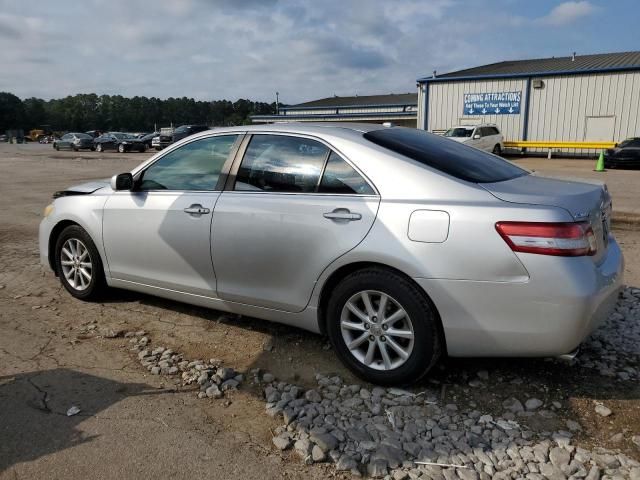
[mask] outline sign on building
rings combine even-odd
[[[464,104],[463,115],[498,115],[519,114],[521,102],[521,91],[515,92],[472,93],[464,94]]]

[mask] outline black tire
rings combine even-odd
[[[121,144],[118,145],[117,150],[120,153],[125,153],[127,151],[125,145],[121,143]]]
[[[357,376],[372,383],[382,385],[404,385],[416,382],[430,370],[438,359],[442,351],[442,343],[439,326],[440,321],[435,307],[425,293],[407,278],[395,272],[380,268],[367,268],[353,273],[344,278],[334,289],[328,303],[326,314],[328,336],[340,359]],[[370,290],[380,292],[390,296],[401,305],[411,319],[414,335],[413,349],[402,365],[389,370],[380,370],[367,366],[355,357],[348,348],[343,337],[340,324],[341,314],[348,300],[358,293],[365,290]]]
[[[84,300],[96,300],[101,298],[107,288],[104,273],[103,267],[99,253],[94,243],[88,233],[81,227],[77,225],[72,225],[65,228],[56,240],[55,251],[55,264],[56,272],[62,284],[69,293],[76,298]],[[62,263],[62,249],[66,242],[71,239],[76,239],[83,243],[89,253],[89,260],[91,264],[91,279],[87,287],[81,290],[74,288],[64,275]]]
[[[54,146],[54,149],[57,151],[59,151],[60,148],[59,147],[56,143]]]
[[[79,150],[79,148],[74,146],[73,145],[72,149],[74,152],[78,152]]]
[[[502,151],[501,152],[501,148],[499,144],[496,144],[493,149],[492,152],[494,154],[500,156]]]

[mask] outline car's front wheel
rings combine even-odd
[[[500,156],[502,152],[499,144],[496,144],[493,149],[492,152],[494,154]]]
[[[126,149],[125,150],[125,145],[121,143],[121,144],[118,145],[118,152],[121,153],[125,153]]]
[[[94,243],[86,231],[78,225],[72,225],[65,228],[56,241],[55,253],[56,271],[63,285],[74,297],[85,300],[93,300],[99,298],[106,288],[104,277],[104,272],[100,256]]]
[[[377,268],[355,271],[342,280],[333,291],[327,307],[327,330],[333,347],[346,366],[360,377],[373,383],[385,385],[414,383],[429,371],[440,355],[441,345],[437,314],[433,305],[423,292],[407,278],[393,271]]]
[[[98,143],[95,148],[96,151],[100,153],[103,152],[103,147],[101,143]]]

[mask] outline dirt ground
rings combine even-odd
[[[146,330],[154,341],[195,358],[217,358],[240,371],[261,368],[286,381],[310,386],[316,373],[341,375],[346,381],[357,382],[339,363],[323,338],[296,329],[249,318],[236,318],[214,311],[134,293],[115,291],[102,303],[84,303],[71,298],[52,274],[39,265],[37,230],[44,206],[48,204],[53,192],[78,183],[130,170],[150,155],[134,153],[54,152],[51,146],[0,144],[0,395],[0,478],[139,478],[150,475],[162,478],[322,478],[337,476],[332,466],[305,466],[296,457],[274,450],[270,439],[277,422],[264,414],[264,404],[257,387],[248,384],[230,396],[230,403],[198,400],[192,391],[183,390],[142,368],[124,339],[107,339],[87,332],[88,324],[100,329]],[[617,448],[638,460],[640,452],[629,439],[640,432],[640,388],[637,384],[606,378],[559,362],[540,359],[444,359],[420,388],[441,387],[441,401],[472,405],[486,413],[500,410],[502,401],[512,395],[560,402],[559,417],[537,427],[554,431],[568,418],[581,422],[583,430],[576,440],[579,444]],[[640,229],[627,224],[613,229],[626,256],[626,284],[640,288]],[[491,376],[485,389],[469,388],[468,382],[478,370],[487,370]],[[594,414],[594,402],[599,400],[615,412],[605,419]],[[81,414],[68,418],[65,413],[73,404],[81,407]],[[623,441],[612,445],[610,436],[623,432]],[[631,172],[631,177],[637,185],[640,172]],[[621,194],[631,206],[633,199]]]

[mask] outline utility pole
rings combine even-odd
[[[276,92],[276,115],[279,115],[279,92]]]

